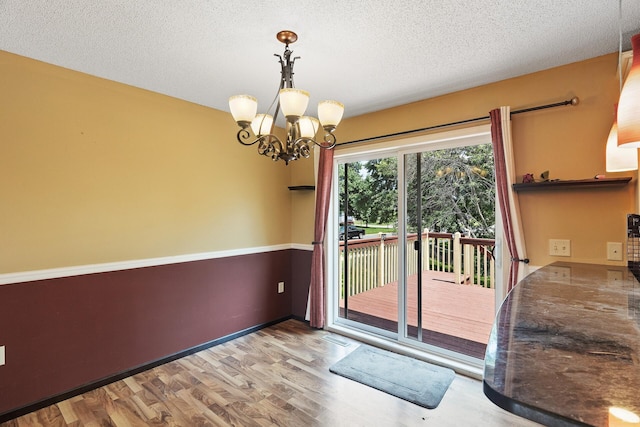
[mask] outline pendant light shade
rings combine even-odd
[[[285,117],[299,117],[303,115],[308,105],[309,99],[309,93],[303,90],[292,88],[285,88],[280,90],[279,95],[280,106]]]
[[[230,97],[229,101],[230,111],[235,121],[239,123],[251,123],[256,115],[257,109],[257,98],[247,95],[237,95]]]
[[[607,427],[634,427],[640,424],[640,416],[633,412],[627,409],[619,407],[610,407],[609,410]]]
[[[633,59],[631,68],[620,95],[617,117],[618,129],[618,146],[626,148],[640,148],[640,34],[637,34],[631,38],[633,54]]]
[[[261,136],[270,134],[273,122],[273,116],[266,114],[257,114],[251,124],[251,128],[255,135]]]
[[[638,169],[638,153],[634,150],[629,150],[618,146],[618,130],[616,116],[617,104],[614,110],[614,121],[607,141],[606,150],[606,172],[618,172],[636,170]]]
[[[298,121],[300,136],[304,138],[314,138],[319,128],[319,122],[316,118],[308,116],[302,116]]]
[[[318,117],[323,127],[335,128],[340,122],[342,118],[344,110],[344,105],[338,101],[330,100],[319,102],[318,107]]]

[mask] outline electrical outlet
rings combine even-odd
[[[571,254],[570,244],[570,240],[560,239],[549,239],[549,255],[556,256],[570,256]]]
[[[285,289],[285,282],[279,282],[278,285],[278,293],[284,293]]]
[[[5,365],[5,346],[0,346],[0,366],[1,366]]]
[[[620,242],[607,242],[607,260],[620,261],[622,261],[623,257],[622,250],[622,243]]]

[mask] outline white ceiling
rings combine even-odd
[[[300,59],[295,62],[295,87],[310,90],[312,106],[324,98],[344,101],[346,117],[365,113],[618,51],[620,22],[623,34],[623,50],[630,49],[630,37],[640,31],[640,0],[622,0],[622,17],[619,21],[619,0],[395,0],[300,0],[291,2],[267,0],[223,1],[211,0],[0,0],[0,49],[17,54],[223,110],[228,111],[228,96],[247,92],[258,97],[260,111],[265,111],[278,90],[280,68],[275,54],[282,54],[284,46],[274,38],[278,30],[289,29],[297,32],[299,39],[291,48]]]

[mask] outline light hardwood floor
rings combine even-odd
[[[533,426],[538,425],[501,410],[484,396],[480,381],[457,375],[437,409],[429,410],[329,372],[328,367],[358,347],[358,341],[309,328],[304,322],[289,320],[273,326],[166,364],[2,424],[2,427],[33,426],[184,426],[391,426]],[[327,336],[338,337],[347,347],[328,340]]]

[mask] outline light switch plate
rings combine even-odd
[[[0,366],[1,366],[5,365],[5,346],[0,346]]]

